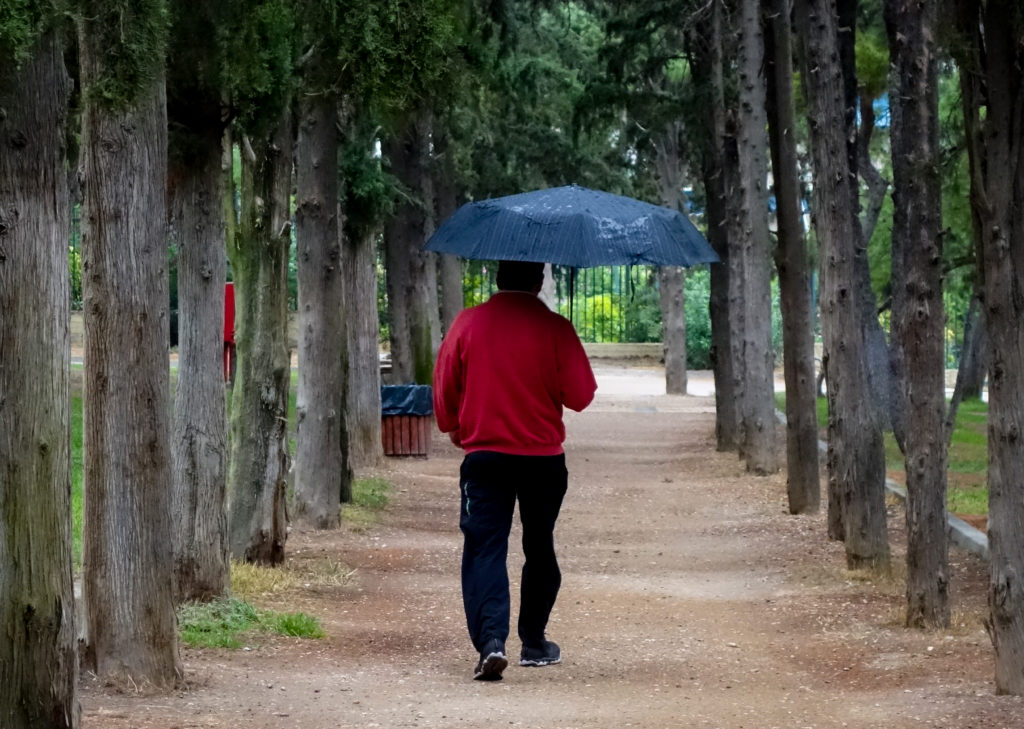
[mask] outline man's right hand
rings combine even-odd
[[[448,433],[450,439],[453,444],[457,447],[461,448],[462,444],[458,429]]]

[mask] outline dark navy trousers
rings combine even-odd
[[[525,644],[532,645],[544,640],[545,628],[560,587],[561,577],[554,549],[553,531],[567,487],[567,473],[564,454],[553,456],[525,456],[486,451],[468,453],[462,464],[460,477],[461,499],[460,527],[464,535],[462,570],[463,598],[469,633],[478,652],[488,640],[498,638],[504,643],[509,636],[510,600],[507,566],[508,541],[517,499],[523,528],[523,547],[525,559],[522,574],[518,635]]]

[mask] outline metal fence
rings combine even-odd
[[[661,339],[661,319],[656,278],[656,266],[619,266],[576,269],[560,266],[552,266],[552,276],[554,280],[556,310],[572,321],[582,341],[589,342],[655,342]],[[464,266],[464,302],[466,306],[473,306],[484,301],[497,290],[496,280],[497,262],[465,261]]]

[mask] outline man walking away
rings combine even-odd
[[[518,634],[522,642],[520,666],[544,666],[561,662],[560,647],[545,638],[545,629],[562,580],[554,549],[553,531],[567,487],[564,442],[563,406],[581,412],[592,400],[597,387],[590,364],[570,321],[551,311],[537,296],[543,283],[543,263],[502,261],[497,276],[498,292],[483,304],[460,312],[441,346],[434,378],[434,407],[439,428],[466,452],[460,473],[461,503],[460,527],[464,535],[462,570],[463,599],[470,637],[480,656],[473,678],[480,680],[498,680],[506,667],[505,642],[509,634],[510,600],[507,567],[508,540],[517,498],[522,522],[524,556]]]

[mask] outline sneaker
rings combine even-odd
[[[474,680],[491,681],[501,680],[503,671],[507,667],[508,661],[504,653],[504,646],[499,639],[492,639],[486,643],[480,654],[480,660],[474,671]]]
[[[561,654],[559,646],[552,641],[544,640],[540,644],[532,646],[523,645],[520,661],[520,666],[537,667],[561,663]]]

